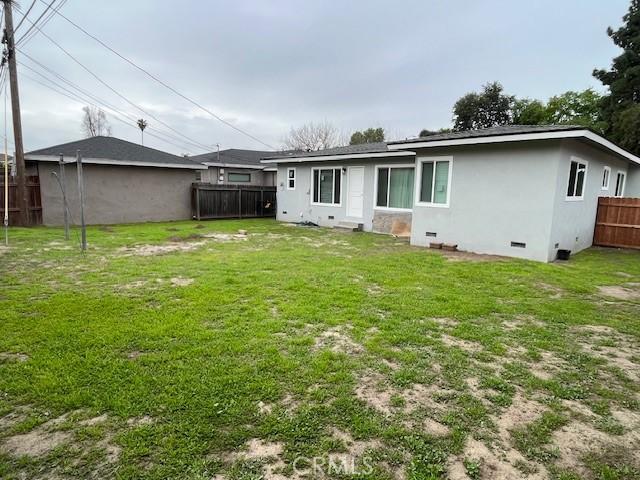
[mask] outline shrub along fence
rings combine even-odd
[[[236,185],[223,185],[195,183],[192,186],[192,217],[198,220],[232,218],[276,217],[276,186]]]
[[[596,245],[604,246],[640,249],[640,199],[636,198],[627,198],[599,197],[595,230],[593,243]]]

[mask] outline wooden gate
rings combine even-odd
[[[595,230],[594,235],[594,245],[627,248],[633,248],[640,249],[640,198],[626,198],[600,197],[598,201],[598,206]]]
[[[195,183],[192,186],[192,217],[197,220],[212,219],[235,218],[268,217],[276,217],[276,186],[223,185]]]
[[[39,176],[35,175],[26,177],[26,184],[28,199],[28,221],[29,225],[38,225],[42,224],[42,211],[40,187],[39,180]],[[10,178],[9,187],[9,221],[10,225],[14,225],[19,210],[17,200],[17,185]],[[0,178],[0,225],[4,216],[4,184]]]

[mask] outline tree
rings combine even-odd
[[[385,138],[385,133],[383,128],[379,127],[380,128],[369,128],[363,131],[357,131],[352,134],[350,140],[349,144],[352,145],[380,142],[384,142]]]
[[[511,107],[515,97],[504,94],[502,85],[498,82],[484,84],[482,93],[468,93],[457,101],[454,106],[454,130],[458,131],[487,128],[511,123]]]
[[[286,148],[294,150],[311,151],[316,151],[334,147],[338,145],[339,132],[333,125],[325,121],[318,124],[311,122],[297,128],[291,128],[290,133],[283,139]]]
[[[441,129],[435,131],[427,129],[420,130],[419,137],[427,137],[427,136],[439,134],[444,133],[449,133],[453,130],[450,128],[439,128]]]
[[[622,144],[623,140],[627,145],[640,145],[640,129],[632,133],[628,128],[634,123],[630,120],[637,117],[637,106],[640,102],[640,0],[632,0],[628,11],[623,18],[625,24],[615,32],[610,26],[607,30],[607,34],[617,46],[623,49],[622,54],[613,59],[612,65],[609,70],[598,69],[594,70],[593,75],[609,88],[609,94],[602,98],[600,105],[600,113],[605,126],[605,134],[614,142]],[[640,149],[636,146],[632,153],[640,154]]]
[[[88,138],[98,136],[111,136],[111,127],[103,110],[93,106],[85,106],[83,109],[84,115],[81,126],[84,135]]]
[[[548,123],[548,117],[546,105],[542,101],[525,98],[526,99],[516,99],[513,104],[512,109],[512,113],[513,123],[517,125],[539,125]]]

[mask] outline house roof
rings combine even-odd
[[[260,163],[262,158],[280,155],[285,155],[293,153],[293,151],[286,151],[280,152],[237,149],[226,149],[219,152],[216,151],[190,157],[194,161],[210,166],[238,167],[239,168],[255,168],[262,169],[266,167]]]
[[[558,139],[575,139],[585,141],[627,160],[633,164],[640,165],[640,158],[618,146],[600,135],[582,126],[572,125],[548,125],[532,126],[512,125],[475,130],[437,134],[406,140],[390,142],[388,144],[390,150],[429,148],[496,143]]]
[[[63,154],[66,160],[75,159],[77,150],[80,150],[84,163],[132,166],[145,166],[169,168],[206,169],[203,165],[186,158],[113,137],[98,136],[35,150],[25,154],[26,160],[39,161],[58,161],[59,155]]]
[[[293,163],[315,161],[322,161],[346,159],[369,158],[405,156],[410,156],[416,153],[408,151],[390,151],[386,142],[371,143],[345,146],[310,152],[291,152],[285,155],[272,156],[263,158],[262,163]]]

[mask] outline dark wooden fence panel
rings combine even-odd
[[[623,198],[601,197],[598,202],[598,206],[595,230],[594,235],[594,245],[640,249],[640,198]]]
[[[37,176],[27,176],[26,183],[28,199],[28,220],[30,225],[38,225],[42,224],[42,215],[41,194],[40,190],[39,177]],[[9,221],[10,225],[14,225],[19,212],[17,197],[17,185],[10,178],[9,187]],[[0,225],[4,216],[4,183],[0,178]]]
[[[276,187],[272,186],[219,185],[198,183],[192,185],[192,215],[196,220],[212,219],[266,217],[275,217],[276,211],[275,205],[276,201]]]

